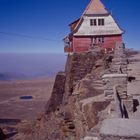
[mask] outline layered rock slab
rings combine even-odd
[[[140,140],[140,120],[123,119],[116,118],[114,119],[107,119],[103,121],[102,126],[100,130],[100,140]]]

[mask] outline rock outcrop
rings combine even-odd
[[[74,88],[80,81],[81,80],[89,73],[91,73],[93,67],[98,59],[102,57],[101,56],[96,54],[93,52],[88,52],[84,53],[75,53],[72,55],[68,55],[67,61],[65,69],[66,76],[65,89],[65,94],[63,100],[63,104],[68,103],[69,96],[71,96],[73,92]]]
[[[50,114],[48,113],[53,112],[59,110],[60,105],[62,104],[63,98],[65,91],[65,84],[66,76],[64,72],[58,72],[58,75],[57,73],[56,77],[52,93],[51,97],[46,106],[46,114]]]
[[[103,122],[100,132],[100,135],[101,139],[99,140],[139,140],[140,138],[140,130],[139,128],[140,120],[136,120],[122,119],[108,119],[104,121]]]
[[[76,140],[80,139],[85,136],[88,131],[92,128],[97,125],[100,120],[104,115],[99,116],[99,113],[103,112],[109,104],[109,102],[104,100],[103,96],[102,76],[106,67],[107,62],[105,62],[106,58],[103,54],[92,52],[86,52],[84,53],[75,53],[71,55],[68,55],[68,57],[66,65],[65,72],[60,72],[57,74],[52,93],[52,95],[49,101],[46,106],[46,110],[44,115],[34,124],[39,127],[28,127],[28,131],[31,133],[25,134],[20,135],[24,135],[24,139],[28,140],[28,138],[35,140],[40,137],[40,140],[51,140],[56,140],[56,136],[60,140]]]
[[[125,53],[125,49],[123,44],[116,44],[115,54],[103,54],[95,52],[89,52],[69,54],[66,65],[65,71],[57,74],[51,98],[47,104],[45,109],[45,113],[35,123],[30,125],[27,130],[25,129],[23,133],[19,133],[22,135],[22,140],[87,140],[127,140],[138,140],[139,136],[137,131],[133,131],[132,130],[133,134],[127,135],[127,130],[123,133],[115,133],[119,127],[122,131],[125,126],[129,127],[133,122],[131,119],[129,123],[126,123],[130,120],[127,120],[133,112],[134,106],[133,97],[128,94],[127,89],[128,82],[127,67],[127,57]],[[120,120],[123,124],[118,125]],[[114,124],[115,120],[119,122]]]

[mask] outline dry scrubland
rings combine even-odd
[[[54,80],[54,78],[39,78],[41,79],[27,80],[9,81],[0,81],[0,123],[8,122],[9,119],[30,120],[36,119],[44,110],[44,107],[47,101],[50,97],[53,86]],[[26,100],[21,100],[20,97],[23,96],[32,96],[33,98],[34,99]]]

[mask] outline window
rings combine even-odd
[[[98,37],[98,43],[101,44],[99,43],[104,43],[104,37],[100,37],[99,39]]]
[[[92,37],[91,40],[91,46],[99,44],[103,44],[105,42],[104,37]]]
[[[94,40],[94,44],[97,44],[97,38],[95,36]]]
[[[104,37],[101,37],[101,43],[104,43]]]
[[[90,26],[97,26],[97,20],[98,22],[98,26],[104,26],[105,24],[105,20],[103,19],[97,19],[99,20],[95,19],[90,19]]]
[[[104,26],[105,24],[105,23],[104,19],[98,19],[98,25],[100,26]]]
[[[97,38],[96,37],[92,37],[91,40],[91,45],[95,45],[97,42]]]
[[[104,37],[96,37],[94,38],[93,39],[93,43],[96,44],[100,44],[104,43]]]
[[[96,26],[97,24],[97,20],[95,19],[90,19],[90,26]]]

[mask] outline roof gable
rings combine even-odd
[[[108,35],[116,35],[123,34],[124,31],[121,29],[111,15],[108,15],[104,16],[96,16],[96,18],[97,24],[99,19],[104,19],[105,24],[103,26],[95,25],[97,26],[92,26],[90,25],[90,21],[92,17],[87,16],[83,17],[83,21],[82,19],[81,21],[77,27],[76,29],[75,27],[75,32],[73,32],[73,35],[76,36],[93,36]]]
[[[77,35],[102,35],[100,34],[104,35],[119,34],[123,34],[124,32],[119,26],[105,7],[101,1],[102,0],[91,0],[89,4],[84,12],[80,18],[80,19],[77,20],[70,24],[71,29],[72,29],[70,34]],[[91,27],[89,23],[91,22],[89,22],[91,18],[92,17],[96,17],[96,19],[101,18],[102,18],[106,19],[106,25],[102,27],[101,26]],[[80,28],[84,25],[84,29],[86,30],[87,33],[85,33],[85,31],[81,32],[79,32]],[[90,29],[91,29],[89,33],[88,30]],[[86,24],[84,23],[87,22]],[[94,32],[93,30],[94,28]],[[96,29],[96,33],[95,31]]]
[[[106,10],[106,9],[102,2],[100,1],[102,0],[91,0],[89,4],[84,12],[80,18],[78,22],[74,28],[73,31],[77,29],[77,28],[80,24],[82,21],[84,15],[102,15],[106,14],[105,15],[110,13]]]
[[[106,9],[102,2],[100,1],[102,0],[91,0],[84,13],[84,14],[88,14],[86,15],[91,14],[96,14],[94,15],[98,14],[96,15],[101,14],[108,14],[109,13]]]

